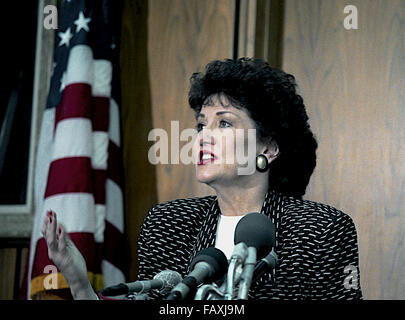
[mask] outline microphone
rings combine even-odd
[[[166,300],[184,300],[191,290],[195,290],[202,282],[213,282],[219,280],[226,272],[228,265],[227,259],[224,253],[220,250],[214,247],[209,247],[198,252],[191,262],[190,268],[192,271],[189,275],[184,278],[182,282],[178,283],[173,289]]]
[[[100,291],[101,294],[105,296],[115,296],[122,295],[134,292],[141,293],[147,292],[154,289],[158,289],[161,293],[166,294],[170,292],[182,279],[181,275],[178,272],[170,270],[164,270],[154,276],[153,280],[137,281],[129,283],[123,283],[113,286],[107,287]]]
[[[256,265],[254,271],[252,283],[256,282],[267,270],[273,270],[278,261],[278,257],[273,248],[269,254],[265,257],[260,260]]]
[[[252,247],[256,248],[257,252],[257,258],[261,259],[268,255],[274,245],[275,241],[275,226],[268,217],[262,214],[256,212],[252,212],[245,215],[238,223],[235,229],[235,234],[234,241],[235,245],[241,242],[245,243],[248,247]]]
[[[268,217],[257,212],[253,212],[245,215],[238,223],[235,230],[235,236],[234,241],[235,245],[241,242],[245,243],[248,248],[248,252],[241,278],[241,283],[239,290],[238,299],[247,299],[254,271],[254,268],[257,260],[263,258],[268,255],[275,243],[275,227]]]

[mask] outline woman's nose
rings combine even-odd
[[[215,144],[215,140],[211,130],[209,128],[205,128],[199,132],[199,142],[200,146],[207,145],[213,145]]]

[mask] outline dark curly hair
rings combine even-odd
[[[316,156],[317,142],[309,126],[308,119],[302,97],[296,93],[296,84],[294,76],[277,69],[270,67],[268,63],[260,59],[241,58],[237,59],[216,60],[209,63],[206,67],[204,73],[199,72],[192,75],[190,81],[191,85],[189,93],[189,105],[196,113],[200,112],[202,107],[210,96],[216,93],[226,94],[233,106],[245,109],[256,124],[258,132],[258,138],[262,141],[274,141],[278,144],[279,153],[278,157],[270,163],[269,182],[270,189],[295,197],[300,198],[304,195],[311,176],[316,165]]]

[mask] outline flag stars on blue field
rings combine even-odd
[[[63,72],[62,76],[60,80],[61,83],[59,91],[61,92],[65,89],[66,85],[66,72]]]
[[[77,33],[82,29],[86,31],[87,32],[89,32],[89,27],[88,25],[91,20],[91,18],[86,18],[83,13],[82,10],[79,14],[79,15],[78,19],[74,21],[74,23],[77,27],[76,28],[76,33]]]
[[[73,22],[76,26],[75,34],[79,33],[82,29],[87,32],[89,32],[89,24],[91,20],[91,18],[87,17],[85,17],[83,11],[80,11],[77,19]],[[69,47],[70,43],[70,41],[73,37],[74,36],[71,31],[71,27],[67,28],[65,32],[59,32],[58,35],[60,38],[59,47],[66,45],[66,47]]]
[[[82,0],[80,5],[76,6],[77,2],[72,1],[71,3],[65,1],[64,6],[66,14],[61,16],[60,21],[59,30],[56,34],[54,55],[56,61],[50,70],[52,79],[50,86],[50,93],[48,96],[46,108],[51,108],[57,105],[62,97],[63,92],[69,82],[66,75],[62,74],[66,71],[66,69],[70,54],[70,50],[77,45],[93,45],[93,51],[99,58],[102,57],[109,60],[111,53],[117,49],[117,45],[113,36],[110,32],[104,33],[104,30],[110,30],[109,21],[103,14],[104,5],[100,3],[100,11],[94,10],[93,5],[87,7],[84,0]],[[94,5],[99,2],[95,0]]]
[[[60,46],[66,45],[68,47],[70,43],[70,41],[73,36],[69,27],[65,32],[59,32],[58,35],[61,39],[59,43],[59,47]]]

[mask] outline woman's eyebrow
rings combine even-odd
[[[239,118],[241,117],[237,114],[231,111],[220,111],[215,114],[217,115],[221,115],[226,113],[230,113],[234,115]]]
[[[220,115],[227,113],[230,113],[238,117],[239,118],[241,117],[237,114],[231,111],[218,111],[216,114],[217,116]],[[201,113],[197,113],[199,114],[196,114],[196,120],[198,120],[200,118],[205,118],[205,114]]]

